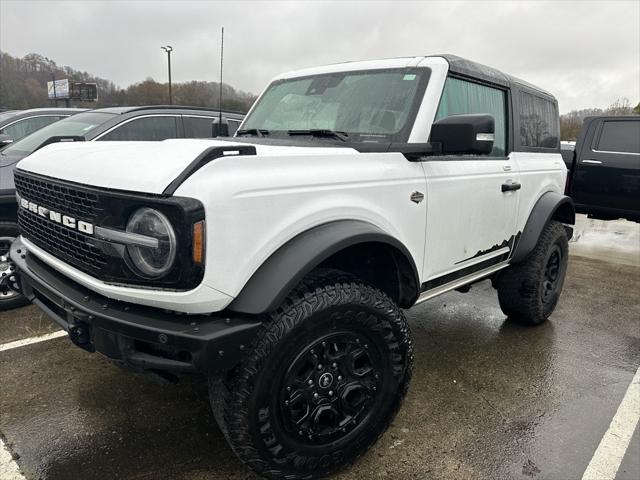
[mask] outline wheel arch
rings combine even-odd
[[[273,253],[254,273],[228,308],[233,311],[251,314],[266,313],[275,310],[302,279],[315,268],[323,266],[339,269],[357,276],[385,292],[401,307],[407,307],[413,304],[417,298],[420,284],[416,265],[409,251],[403,243],[373,224],[357,220],[339,220],[314,227],[294,237]]]
[[[575,207],[572,199],[569,197],[556,192],[545,192],[538,200],[535,204],[528,218],[517,245],[512,258],[511,263],[518,263],[524,260],[527,256],[534,248],[546,224],[551,220],[556,220],[564,224],[569,238],[572,236],[573,229],[565,225],[575,225]]]

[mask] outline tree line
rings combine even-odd
[[[167,83],[161,83],[149,78],[122,89],[111,81],[67,66],[59,66],[53,60],[35,53],[31,53],[21,58],[14,57],[5,52],[0,52],[0,109],[22,109],[52,106],[53,102],[47,98],[47,84],[55,75],[56,79],[68,79],[70,83],[75,82],[96,83],[98,88],[98,102],[72,102],[73,106],[88,108],[97,108],[113,106],[160,105],[169,103]],[[219,82],[191,81],[189,82],[172,83],[173,104],[219,108]],[[234,88],[223,82],[223,92],[222,109],[246,112],[255,100],[255,95]]]
[[[598,116],[605,115],[610,116],[633,115],[640,115],[640,102],[633,108],[628,98],[618,99],[618,100],[605,109],[596,108],[576,110],[570,112],[566,114],[560,115],[560,121],[561,139],[568,141],[576,141],[585,118],[591,116]]]

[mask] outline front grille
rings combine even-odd
[[[42,217],[26,209],[18,207],[18,223],[23,236],[47,252],[87,273],[97,275],[107,265],[107,260],[101,249],[95,246],[95,239],[80,232],[66,227]],[[49,179],[37,178],[15,171],[16,192],[22,197],[39,205],[73,217],[94,223],[99,213],[97,206],[98,198],[96,194],[79,189]]]
[[[86,192],[66,185],[43,179],[31,177],[16,171],[14,179],[17,192],[23,197],[37,204],[51,208],[89,221],[94,222],[98,212],[96,206],[98,198],[96,194],[90,192]]]

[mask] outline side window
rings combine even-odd
[[[183,116],[184,132],[185,138],[212,138],[212,124],[214,120],[214,117],[192,116]]]
[[[233,136],[238,129],[241,123],[241,121],[232,119],[228,119],[228,125],[229,137]]]
[[[543,98],[535,96],[525,92],[520,92],[519,97],[520,113],[519,111],[520,134],[521,145],[525,147],[544,148],[550,148],[557,149],[559,140],[559,119],[555,104],[552,102]]]
[[[495,120],[495,139],[493,149],[489,156],[504,156],[506,152],[506,91],[482,85],[452,77],[448,77],[445,84],[436,117],[436,121],[452,115],[465,114],[491,114]]]
[[[99,139],[102,141],[158,141],[177,137],[176,116],[151,116],[149,117],[144,117],[132,120],[117,127],[113,130]]]
[[[640,120],[636,121],[604,121],[601,133],[596,150],[600,151],[628,153],[640,153]]]
[[[6,127],[2,131],[2,133],[6,134],[15,141],[28,135],[39,129],[44,127],[57,121],[65,117],[51,116],[41,116],[37,117],[32,117],[21,120]]]

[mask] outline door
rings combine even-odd
[[[488,155],[447,156],[433,157],[423,163],[427,184],[427,225],[423,274],[427,281],[425,289],[435,288],[506,261],[515,240],[514,236],[519,194],[519,174],[517,166],[507,155],[507,91],[450,76],[446,81],[435,121],[451,115],[470,113],[480,113],[491,114],[495,120],[495,138],[493,151]]]
[[[590,140],[588,144],[581,146],[571,188],[574,201],[578,204],[604,211],[611,210],[619,212],[640,212],[640,118],[615,118],[593,121],[585,138]]]

